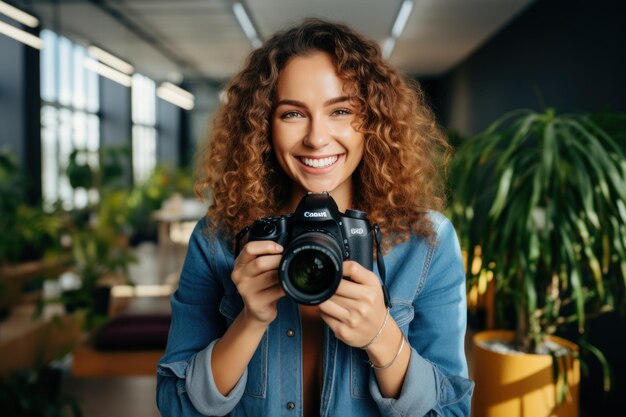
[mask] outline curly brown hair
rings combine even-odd
[[[260,48],[251,53],[244,68],[227,86],[225,98],[216,116],[211,136],[197,155],[198,180],[194,189],[199,196],[209,196],[213,199],[206,218],[211,229],[223,231],[230,237],[259,217],[274,215],[289,197],[291,179],[279,167],[272,148],[270,122],[273,111],[276,86],[281,72],[290,58],[320,51],[330,55],[344,84],[344,88],[357,107],[356,129],[363,133],[365,139],[363,159],[353,174],[353,207],[367,212],[372,223],[378,223],[385,237],[384,247],[407,239],[411,232],[430,238],[433,232],[426,213],[430,210],[442,210],[445,203],[444,175],[450,150],[447,140],[426,103],[418,83],[409,79],[385,62],[377,44],[342,24],[316,19],[306,19],[296,27],[277,33]]]

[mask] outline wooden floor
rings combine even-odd
[[[156,389],[156,379],[152,377],[123,377],[89,378],[74,378],[70,376],[64,381],[64,391],[77,397],[85,417],[160,417],[156,405],[155,395]]]

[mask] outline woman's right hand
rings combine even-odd
[[[283,250],[281,246],[272,241],[253,241],[244,246],[241,252],[235,260],[231,278],[244,302],[244,308],[223,335],[214,346],[211,357],[211,365],[216,387],[222,395],[227,396],[240,379],[254,354],[268,326],[277,316],[277,301],[286,294],[278,282],[278,276],[277,272]]]
[[[245,245],[235,261],[231,278],[244,302],[244,317],[246,321],[250,321],[267,326],[277,317],[277,301],[286,294],[278,281],[277,271],[282,255],[283,247],[272,241],[252,241]]]

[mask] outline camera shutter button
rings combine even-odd
[[[361,219],[367,219],[367,213],[363,211],[359,210],[351,209],[347,209],[345,213],[345,215],[352,218]]]

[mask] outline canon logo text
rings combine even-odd
[[[325,212],[311,212],[305,211],[304,213],[304,217],[308,218],[313,217],[317,218],[322,217],[328,217],[327,213]]]

